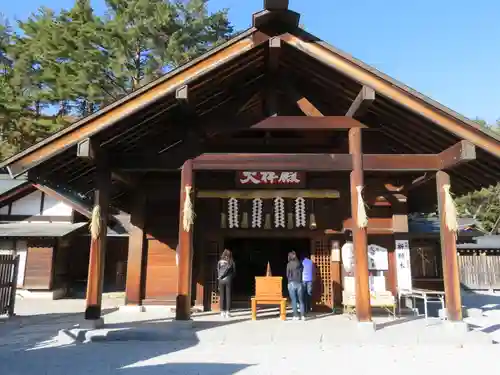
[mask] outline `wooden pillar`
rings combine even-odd
[[[193,163],[191,159],[185,162],[182,168],[181,174],[180,197],[179,222],[178,266],[178,276],[176,306],[176,320],[189,320],[191,308],[191,281],[192,269],[193,247],[193,226],[184,227],[184,209],[187,196],[187,192],[191,191],[191,199],[194,200],[194,195],[191,190],[194,188],[193,169]]]
[[[371,313],[369,283],[367,244],[367,229],[358,227],[357,223],[358,219],[358,195],[356,187],[364,185],[362,158],[362,142],[361,129],[357,128],[349,130],[349,151],[352,156],[353,168],[350,177],[351,209],[351,213],[353,220],[352,230],[355,262],[356,298],[356,314],[359,322],[371,322]]]
[[[125,304],[138,306],[142,304],[144,280],[143,279],[143,267],[145,235],[144,233],[146,201],[144,192],[136,192],[134,198],[130,219],[130,225],[127,268],[126,285],[126,293]]]
[[[445,207],[446,198],[445,185],[451,186],[450,177],[445,171],[438,171],[436,177],[438,200],[438,208],[440,220],[440,234],[445,294],[446,306],[449,321],[462,321],[462,315],[460,286],[456,242],[456,233],[446,227],[446,211]]]
[[[100,157],[96,159],[96,175],[95,180],[96,186],[94,200],[95,207],[99,206],[100,212],[99,217],[92,218],[99,221],[99,230],[96,238],[91,237],[89,264],[86,299],[85,319],[90,320],[98,320],[101,316],[101,307],[104,273],[107,236],[107,232],[111,178],[111,174],[108,165],[104,159]]]

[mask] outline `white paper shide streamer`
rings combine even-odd
[[[274,199],[274,219],[275,227],[278,228],[285,228],[285,209],[284,200],[282,197],[278,197]]]
[[[92,239],[95,240],[99,237],[100,233],[101,225],[101,212],[100,207],[99,205],[95,205],[92,212],[91,221],[89,225],[90,234]]]
[[[189,232],[191,228],[194,223],[195,213],[194,214],[193,203],[191,197],[192,186],[187,185],[189,186],[185,186],[185,198],[183,208],[183,228],[185,232]]]
[[[303,197],[299,197],[295,199],[295,218],[296,226],[297,228],[306,227],[306,213],[305,200]]]
[[[445,224],[448,230],[456,233],[458,231],[458,227],[457,212],[456,205],[451,194],[450,189],[450,185],[446,183],[443,187],[445,198],[444,204],[445,218]]]
[[[368,224],[368,218],[366,212],[365,204],[363,200],[362,194],[363,186],[356,186],[357,194],[357,223],[358,228],[366,228]]]
[[[262,199],[258,198],[252,200],[252,228],[262,228],[263,214],[262,207],[263,209],[263,203]]]
[[[238,228],[239,226],[239,213],[238,200],[233,197],[228,200],[228,222],[229,228]]]

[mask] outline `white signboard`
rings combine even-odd
[[[368,269],[371,270],[384,271],[389,269],[388,261],[388,253],[387,249],[381,246],[372,244],[368,246]]]
[[[408,290],[412,290],[411,264],[410,259],[410,249],[408,240],[395,240],[396,250],[397,274],[397,286],[399,291]]]

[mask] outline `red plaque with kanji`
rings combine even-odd
[[[296,171],[241,171],[237,173],[237,180],[236,182],[238,186],[251,187],[269,187],[273,186],[277,188],[286,187],[292,187],[299,188],[305,186],[305,173]]]

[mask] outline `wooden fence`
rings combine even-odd
[[[0,315],[8,315],[10,316],[14,315],[14,309],[16,292],[17,276],[19,261],[19,256],[15,255],[8,255],[0,254]]]
[[[500,289],[500,252],[497,250],[460,250],[458,259],[461,285],[462,284],[464,288],[482,290],[496,289]]]

